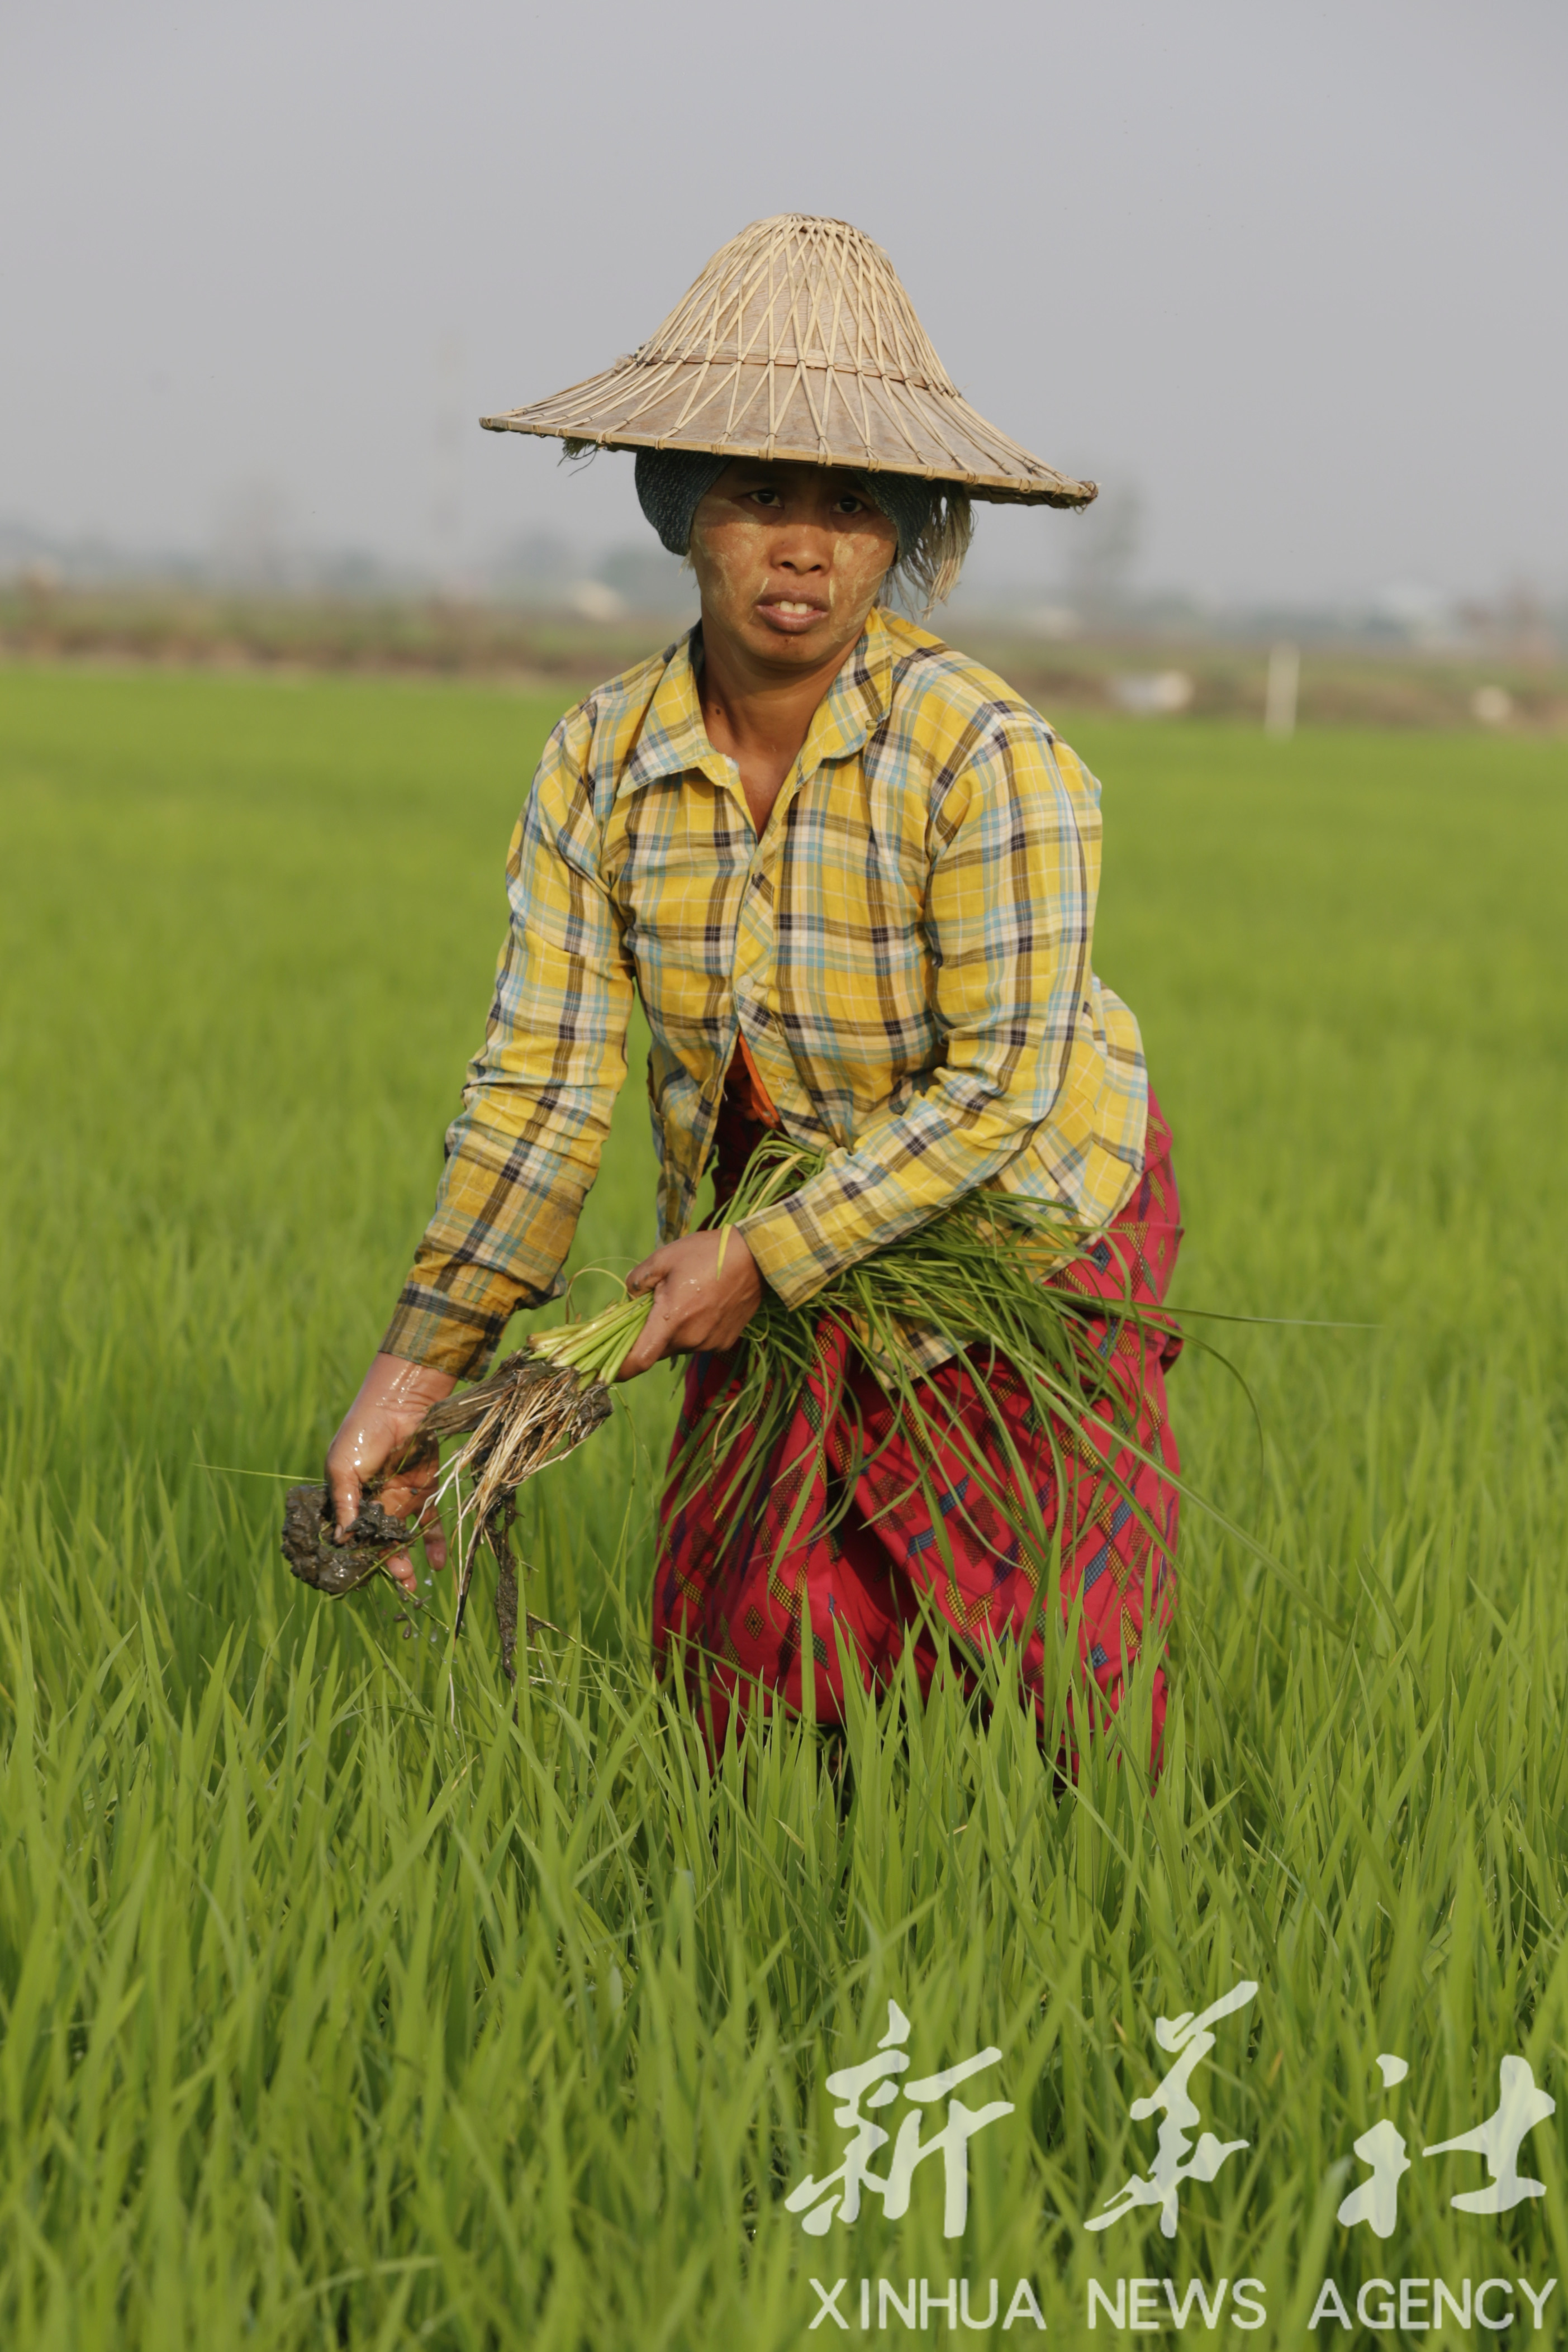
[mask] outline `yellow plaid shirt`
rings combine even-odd
[[[1131,1193],[1142,1167],[1148,1088],[1136,1020],[1090,971],[1100,846],[1098,785],[1045,721],[997,677],[879,607],[819,708],[763,834],[755,833],[735,764],[708,741],[689,639],[589,695],[552,732],[514,835],[507,866],[511,912],[483,1048],[471,1065],[434,1213],[383,1345],[386,1351],[467,1376],[482,1368],[513,1309],[552,1297],[624,1076],[628,1014],[640,995],[653,1035],[647,1083],[660,1163],[658,1232],[668,1238],[689,1225],[739,1030],[791,1137],[832,1152],[823,1174],[742,1228],[763,1276],[788,1305],[806,1302],[832,1273],[910,1229],[969,1188],[989,1182],[1106,1223]]]

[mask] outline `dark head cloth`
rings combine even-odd
[[[636,485],[641,508],[667,550],[679,556],[687,555],[696,508],[731,460],[723,456],[693,451],[642,449],[636,456]],[[898,530],[900,562],[905,561],[913,551],[930,518],[937,486],[919,477],[847,469]]]

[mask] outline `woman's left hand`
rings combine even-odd
[[[653,1290],[655,1299],[646,1327],[620,1369],[621,1380],[636,1377],[667,1356],[691,1351],[729,1349],[738,1340],[762,1297],[762,1277],[748,1245],[738,1231],[722,1229],[700,1233],[659,1247],[627,1276],[627,1290],[635,1294]]]

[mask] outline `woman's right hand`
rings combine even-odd
[[[326,1456],[326,1484],[340,1541],[358,1517],[363,1486],[414,1437],[429,1408],[449,1395],[456,1383],[452,1375],[390,1355],[377,1353],[332,1441]],[[438,1472],[438,1450],[433,1444],[425,1458],[400,1469],[381,1490],[377,1499],[386,1513],[421,1525],[426,1559],[435,1571],[444,1568],[447,1551],[438,1518],[428,1508]],[[386,1559],[385,1570],[410,1596],[416,1591],[416,1578],[411,1556],[403,1552]]]

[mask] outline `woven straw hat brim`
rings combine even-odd
[[[648,342],[608,370],[545,400],[479,420],[487,429],[521,432],[616,448],[677,448],[721,455],[887,470],[958,485],[973,496],[996,501],[1079,507],[1095,498],[1098,486],[1062,475],[1003,435],[964,400],[944,371],[885,254],[849,224],[796,215],[754,224],[715,256],[695,285]]]

